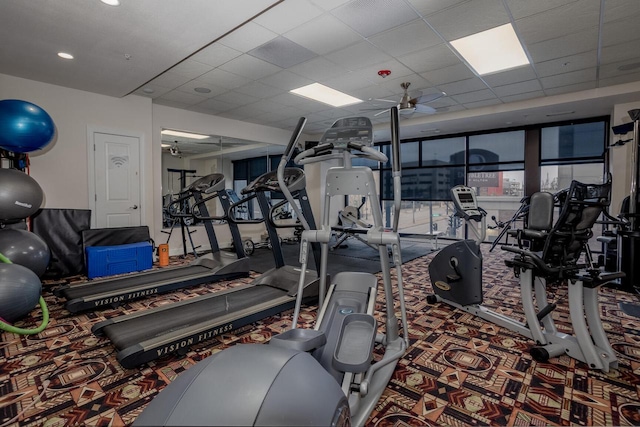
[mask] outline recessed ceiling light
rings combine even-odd
[[[211,89],[204,87],[197,87],[193,89],[195,90],[193,91],[200,93],[210,93],[211,91]]]
[[[67,59],[74,59],[73,55],[72,55],[68,53],[62,52],[58,52],[57,54],[60,58]]]
[[[290,91],[291,93],[321,102],[335,107],[339,107],[359,103],[364,101],[318,83],[314,83]]]
[[[162,134],[167,135],[183,137],[195,139],[206,139],[210,137],[211,136],[207,135],[193,133],[178,131],[165,129],[161,131]]]
[[[99,0],[103,3],[110,6],[118,6],[120,5],[120,1],[118,0]]]
[[[506,24],[501,26],[452,41],[451,44],[478,74],[481,75],[502,71],[529,64],[529,61],[519,40],[511,24]]]

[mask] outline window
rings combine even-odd
[[[422,166],[438,166],[454,164],[465,165],[466,137],[457,137],[455,138],[448,138],[422,141],[422,154],[421,156]]]
[[[505,132],[475,135],[469,137],[468,159],[470,172],[507,170],[524,169],[524,155],[525,131],[512,131],[510,132]]]
[[[541,165],[550,164],[587,163],[591,161],[595,158],[602,160],[604,155],[606,136],[607,123],[603,121],[598,122],[549,127],[543,128],[541,134]]]

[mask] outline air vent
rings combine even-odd
[[[299,45],[284,37],[280,36],[248,52],[249,55],[253,56],[285,69],[289,68],[295,65],[309,60],[317,56],[315,53]]]

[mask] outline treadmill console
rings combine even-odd
[[[373,144],[373,128],[370,119],[366,117],[352,117],[337,120],[324,134],[320,140],[320,144],[331,143],[335,149],[346,149],[348,142],[354,142],[370,146]]]
[[[218,173],[214,173],[209,175],[202,177],[198,179],[192,183],[185,189],[186,191],[202,193],[211,193],[223,190],[225,186],[225,178],[223,174]]]
[[[450,192],[455,209],[455,214],[465,220],[469,220],[480,221],[486,213],[481,209],[478,206],[476,195],[473,189],[465,186],[459,185],[451,189]]]
[[[277,177],[277,172],[276,170],[265,173],[257,178],[242,190],[242,194],[246,194],[256,192],[265,192],[270,191],[279,192],[280,188]],[[292,193],[305,187],[305,176],[303,170],[299,168],[285,168],[284,173],[284,180],[288,188]]]

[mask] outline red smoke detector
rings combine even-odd
[[[378,70],[378,75],[384,78],[390,75],[391,73],[391,71],[389,70],[380,70],[379,72]]]

